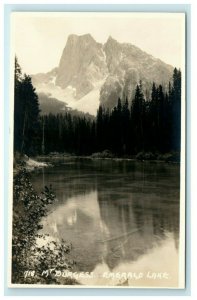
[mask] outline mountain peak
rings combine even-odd
[[[87,34],[79,35],[75,34],[71,34],[68,36],[67,43],[71,42],[75,42],[80,40],[81,42],[81,40],[92,41],[96,42],[92,36],[90,35],[92,34]]]
[[[109,44],[114,43],[118,44],[117,40],[116,40],[110,35],[107,40],[105,44]]]
[[[73,34],[69,36],[65,47],[62,54],[59,65],[56,80],[56,84],[62,88],[66,88],[69,86],[74,88],[76,92],[75,94],[78,99],[85,95],[93,89],[96,82],[103,79],[106,75],[107,69],[105,61],[105,55],[103,51],[102,44],[96,42],[92,36],[88,33],[89,34],[79,35]]]

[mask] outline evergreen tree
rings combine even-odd
[[[15,57],[15,64],[14,91],[14,151],[16,151],[20,152],[20,149],[22,141],[22,134],[21,136],[22,128],[22,109],[21,90],[22,74],[20,65],[19,65],[17,57]]]
[[[123,144],[123,154],[129,154],[130,148],[130,137],[129,133],[130,125],[130,115],[128,99],[126,96],[125,103],[123,104],[122,113],[122,126]]]
[[[173,150],[178,151],[180,151],[181,129],[181,71],[176,69],[174,69],[173,78],[173,82],[171,99],[172,115],[172,146]]]
[[[15,55],[15,86],[16,88],[18,83],[19,84],[22,80],[22,73],[21,68],[18,62],[18,59]]]
[[[20,153],[33,154],[38,151],[38,148],[40,141],[38,141],[39,137],[38,135],[39,125],[39,110],[38,97],[33,86],[31,81],[31,77],[27,75],[22,76],[21,69],[16,57],[15,62],[15,81],[14,104],[14,126],[15,124],[14,133],[14,150],[20,152]]]
[[[136,154],[139,150],[140,151],[144,150],[144,131],[145,111],[145,103],[144,96],[142,90],[142,85],[140,84],[138,85],[137,86],[135,92],[135,97],[132,102],[131,109],[131,122],[133,129],[133,137],[134,141],[133,142],[134,147],[134,151]]]
[[[96,133],[97,147],[98,151],[100,151],[104,150],[103,139],[103,129],[104,131],[103,124],[103,109],[104,109],[100,104],[98,111],[97,110],[96,126]]]
[[[158,95],[158,88],[157,90],[156,85],[153,81],[151,96],[150,111],[151,126],[150,138],[151,140],[151,150],[154,151],[158,149],[158,145],[159,127],[159,114]]]
[[[38,134],[39,124],[39,108],[38,97],[33,86],[31,81],[31,77],[27,75],[25,75],[21,85],[21,99],[22,111],[21,115],[23,123],[22,130],[21,135],[22,133],[21,153],[25,153],[29,155],[35,154],[38,150],[38,146],[39,144],[38,140],[39,138]]]

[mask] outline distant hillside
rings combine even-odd
[[[68,107],[66,103],[58,100],[58,99],[51,97],[51,95],[50,94],[40,93],[38,95],[40,108],[41,112],[41,115],[54,114],[63,114],[67,112],[74,116],[86,116],[92,119],[94,119],[94,118],[91,114],[87,113],[84,113],[75,109]]]
[[[44,93],[40,93],[38,94],[40,107],[41,113],[42,115],[51,113],[56,114],[65,112],[67,110],[66,105],[64,102],[58,100],[58,99],[52,97],[51,98],[49,93],[48,95]]]

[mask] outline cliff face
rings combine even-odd
[[[120,44],[115,40],[110,37],[104,46],[104,50],[106,54],[106,61],[109,72],[109,74],[101,88],[100,97],[100,102],[109,107],[113,107],[116,103],[118,97],[132,99],[134,95],[135,88],[137,84],[141,80],[143,85],[144,91],[151,89],[152,83],[153,82],[166,86],[171,78],[173,70],[172,66],[166,64],[160,60],[155,58],[133,45],[125,43]]]
[[[56,84],[62,88],[66,88],[68,86],[73,86],[76,90],[76,98],[79,99],[89,93],[94,87],[97,82],[105,77],[107,73],[107,69],[105,60],[105,56],[102,45],[97,42],[88,34],[83,36],[70,35],[61,57],[57,73]]]
[[[141,80],[145,91],[151,88],[153,81],[160,84],[167,85],[172,75],[173,68],[160,60],[155,58],[133,45],[119,42],[110,37],[104,45],[96,42],[90,34],[79,36],[73,34],[69,36],[60,60],[59,66],[53,70],[45,74],[38,74],[32,76],[33,83],[39,92],[49,93],[54,97],[67,103],[70,107],[78,108],[78,104],[80,104],[79,108],[88,112],[95,114],[98,107],[99,102],[107,107],[112,108],[117,102],[118,97],[128,97],[128,99],[132,99],[134,92],[137,83]]]

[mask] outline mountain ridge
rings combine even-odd
[[[173,67],[145,52],[136,46],[130,43],[120,43],[110,36],[104,44],[99,43],[89,34],[81,35],[71,34],[68,38],[60,59],[59,66],[46,73],[41,73],[32,75],[32,80],[39,94],[40,93],[50,94],[57,99],[66,103],[71,107],[77,109],[80,102],[80,109],[95,115],[100,103],[110,109],[116,105],[118,97],[132,99],[136,85],[141,79],[145,91],[150,89],[153,81],[157,84],[161,84],[166,87],[171,79]],[[95,99],[88,99],[91,97]]]

